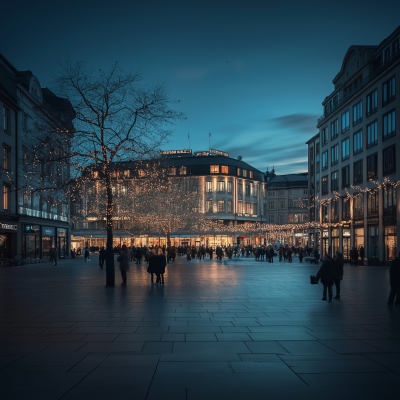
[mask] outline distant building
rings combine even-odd
[[[320,207],[313,207],[310,211],[310,220],[327,224],[320,232],[313,230],[308,231],[310,243],[319,243],[322,255],[340,250],[348,260],[352,246],[359,250],[363,245],[368,261],[375,265],[385,264],[396,257],[399,239],[397,233],[400,228],[400,213],[397,199],[400,193],[400,185],[386,185],[385,189],[373,190],[376,186],[370,180],[383,182],[386,177],[396,184],[400,179],[400,170],[396,163],[396,157],[399,153],[400,145],[400,136],[397,132],[396,125],[400,115],[400,26],[392,34],[377,46],[350,46],[344,58],[340,71],[333,80],[334,91],[322,102],[324,113],[317,121],[318,134],[308,141],[310,205],[315,197],[325,200],[335,197],[335,191],[340,195],[338,201],[332,201]],[[352,197],[347,199],[346,188]]]
[[[267,198],[264,207],[265,222],[269,224],[276,224],[280,225],[293,224],[302,224],[308,222],[308,173],[280,175],[275,175],[275,170],[273,167],[272,171],[267,171],[264,178],[267,182]],[[302,247],[308,245],[308,234],[307,229],[301,229],[297,230],[288,230],[276,237],[283,243],[292,246],[298,246]]]

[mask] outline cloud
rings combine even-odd
[[[204,77],[208,74],[208,70],[204,68],[195,68],[187,69],[189,68],[185,68],[178,70],[175,75],[176,79],[186,81],[191,81],[200,79]]]
[[[291,114],[269,119],[265,122],[275,125],[277,128],[284,129],[292,129],[296,131],[305,132],[310,133],[310,137],[313,136],[313,132],[317,133],[316,132],[316,127],[318,115],[310,114],[303,114],[300,113],[296,114]]]

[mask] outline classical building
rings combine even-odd
[[[400,227],[399,205],[397,201],[400,186],[396,184],[400,179],[399,168],[396,164],[396,154],[399,154],[400,136],[396,129],[396,121],[399,117],[400,99],[399,92],[400,68],[399,27],[377,46],[351,46],[346,53],[340,71],[333,80],[334,91],[322,102],[324,113],[318,120],[319,133],[308,141],[310,199],[319,198],[324,204],[319,207],[312,207],[310,211],[310,220],[326,223],[321,232],[309,231],[310,243],[319,243],[323,257],[329,250],[333,252],[340,249],[348,259],[351,247],[365,248],[365,255],[371,264],[376,265],[387,263],[396,256],[398,247],[397,231]],[[386,178],[386,185],[382,187],[373,182],[383,183]]]
[[[264,212],[266,223],[283,225],[288,224],[302,224],[308,222],[308,182],[307,173],[280,175],[276,175],[273,167],[272,171],[267,171],[265,175],[265,179],[267,183],[267,198],[264,204]],[[308,245],[308,234],[307,229],[301,229],[297,230],[289,230],[277,236],[282,243],[292,246],[298,246],[302,247]]]
[[[171,245],[188,244],[195,245],[202,244],[213,246],[240,243],[245,245],[263,243],[267,235],[255,232],[249,233],[244,228],[247,224],[257,222],[265,222],[264,212],[266,201],[266,187],[263,173],[240,159],[233,159],[226,153],[213,150],[191,154],[191,150],[163,152],[169,176],[194,180],[196,187],[190,187],[198,193],[199,208],[210,219],[226,226],[226,231],[221,230],[216,231],[212,229],[201,232],[179,231],[171,233]],[[87,179],[82,196],[77,196],[72,208],[74,220],[74,227],[72,233],[72,247],[79,248],[87,245],[94,246],[105,246],[106,240],[105,219],[99,211],[91,214],[88,204],[92,204],[102,187],[102,171],[93,169],[87,173],[92,174],[91,179]],[[135,233],[130,233],[124,228],[124,220],[115,220],[114,225],[114,245],[126,244],[147,245],[166,244],[166,237],[157,233],[142,235]],[[113,191],[116,196],[124,196],[127,192],[125,187],[127,180],[119,181],[119,176],[130,177],[129,182],[134,186],[136,180],[140,178],[136,162],[121,162],[114,164],[115,171],[113,181]]]
[[[35,186],[36,177],[31,172],[32,167],[29,163],[29,149],[35,134],[35,121],[51,121],[51,124],[57,126],[61,129],[73,129],[72,121],[74,117],[73,109],[69,102],[54,95],[49,89],[41,88],[39,81],[30,71],[19,71],[0,53],[0,77],[3,87],[7,87],[8,98],[17,104],[13,109],[9,103],[3,107],[4,125],[1,131],[7,139],[3,141],[4,150],[2,166],[6,165],[7,154],[10,154],[10,173],[12,177],[12,183],[7,177],[3,168],[3,211],[11,216],[15,213],[18,221],[14,241],[15,245],[9,256],[20,255],[26,259],[34,261],[49,257],[49,249],[53,246],[57,246],[60,258],[68,255],[70,246],[69,198],[62,196],[56,199],[38,190],[40,186]],[[70,172],[68,163],[56,165],[53,171],[43,165],[41,182],[47,182],[47,176],[56,176],[60,174],[65,177]],[[10,199],[9,211],[6,211],[6,206],[4,202],[6,198]],[[7,194],[8,190],[9,181],[11,186],[11,194]]]

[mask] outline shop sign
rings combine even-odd
[[[349,229],[350,227],[350,225],[346,224],[344,225],[343,226],[344,229]]]
[[[55,234],[55,227],[52,227],[42,226],[42,236],[53,236],[54,238]]]
[[[192,150],[184,149],[186,150],[178,150],[160,151],[161,156],[162,155],[170,155],[187,154],[191,154],[192,152]]]
[[[239,235],[239,237],[243,238],[247,238],[247,235]]]
[[[57,233],[58,237],[66,237],[67,235],[67,229],[65,228],[57,228]]]
[[[26,233],[38,233],[40,230],[40,226],[38,225],[24,225],[23,230]]]
[[[225,157],[229,157],[229,153],[224,152],[214,149],[210,149],[210,153],[213,154],[220,155]]]
[[[343,229],[343,237],[350,237],[350,229]]]
[[[306,233],[294,233],[293,236],[296,237],[308,237],[308,234]]]
[[[329,232],[327,231],[323,231],[323,237],[327,238],[328,236],[329,238]]]
[[[1,223],[0,224],[0,228],[1,230],[16,231],[18,230],[18,226],[17,224]]]

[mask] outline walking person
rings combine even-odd
[[[136,250],[135,259],[136,257],[136,264],[139,264],[140,265],[142,258],[142,252],[140,247],[137,247]]]
[[[363,267],[365,251],[363,246],[361,246],[360,249],[359,253],[361,260],[361,264]]]
[[[303,257],[303,249],[300,249],[299,254],[299,262],[302,263]]]
[[[321,280],[321,284],[322,283],[324,288],[323,291],[323,296],[322,300],[325,301],[327,300],[327,291],[328,293],[330,303],[332,300],[332,287],[334,283],[335,272],[331,261],[330,258],[326,257],[318,272],[316,276],[316,278]]]
[[[268,255],[270,264],[271,263],[273,263],[274,251],[274,249],[271,245],[268,250]]]
[[[90,252],[87,245],[84,250],[84,255],[85,263],[87,263],[89,259],[89,254]]]
[[[106,256],[106,251],[104,247],[105,246],[101,247],[100,251],[99,252],[99,265],[101,269],[103,269],[104,263]]]
[[[342,278],[343,280],[344,265],[344,261],[343,256],[338,250],[333,261],[333,267],[335,271],[334,274],[334,282],[336,289],[336,294],[335,299],[340,299],[340,285]]]
[[[353,253],[354,261],[354,265],[357,266],[358,264],[359,253],[357,249],[358,248],[354,248]]]
[[[154,248],[151,252],[152,253],[149,258],[149,264],[148,262],[147,272],[151,274],[151,285],[154,285],[154,274],[158,273],[157,272],[157,261],[155,253],[155,252]]]
[[[122,246],[120,255],[117,258],[117,262],[119,262],[119,268],[121,272],[122,281],[121,286],[123,287],[127,285],[127,271],[129,271],[129,266],[130,256],[129,251],[126,245],[124,243]]]
[[[156,282],[156,283],[161,285],[164,286],[164,275],[165,271],[166,263],[165,255],[163,254],[162,249],[158,249],[158,255],[153,256],[154,261],[155,265],[155,272],[157,277]]]
[[[388,305],[393,305],[394,300],[396,305],[400,305],[400,252],[398,256],[398,257],[394,259],[391,263],[391,266],[389,271],[390,277],[390,284],[391,288],[388,300]]]
[[[52,247],[49,252],[51,262],[52,262],[54,266],[57,266],[57,251],[55,247]]]

